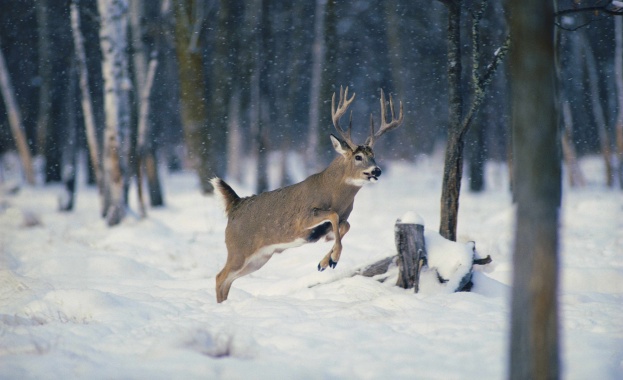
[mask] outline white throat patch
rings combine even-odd
[[[357,178],[347,178],[345,182],[350,185],[358,187],[361,187],[370,181],[366,180],[368,179]]]

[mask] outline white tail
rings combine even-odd
[[[355,95],[348,99],[348,89],[340,89],[340,98],[336,110],[334,93],[332,101],[332,117],[334,125],[341,138],[331,135],[332,146],[340,155],[324,170],[294,185],[248,197],[240,198],[226,182],[216,177],[212,181],[216,194],[221,196],[228,218],[225,237],[228,254],[225,266],[216,277],[216,296],[219,303],[227,299],[232,282],[236,279],[260,269],[274,253],[280,253],[286,249],[317,241],[322,238],[334,238],[335,242],[331,249],[318,264],[318,270],[322,271],[329,267],[334,268],[338,263],[342,249],[341,239],[348,231],[350,226],[347,220],[353,208],[354,197],[364,184],[377,181],[382,171],[376,164],[372,147],[374,139],[389,130],[398,127],[404,119],[401,102],[399,118],[394,117],[393,103],[390,98],[391,123],[385,121],[385,98],[381,90],[381,128],[376,134],[372,123],[370,136],[364,145],[355,145],[350,138],[351,122],[346,133],[338,124],[353,100]]]

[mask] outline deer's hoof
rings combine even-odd
[[[329,259],[329,265],[331,268],[335,268],[337,264],[337,262],[333,261],[330,257]]]
[[[326,267],[322,267],[321,263],[319,263],[318,266],[318,271],[322,272],[323,271],[327,268]]]

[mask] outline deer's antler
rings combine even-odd
[[[343,116],[354,99],[355,95],[354,93],[350,99],[348,99],[348,87],[344,90],[342,86],[340,86],[340,94],[337,111],[335,105],[335,93],[333,94],[332,99],[332,103],[331,107],[332,117],[333,124],[337,131],[344,140],[349,146],[352,150],[356,149],[357,145],[353,143],[351,138],[352,118],[352,111],[349,119],[349,123],[347,131],[345,131],[340,127],[339,122],[340,118]]]
[[[366,145],[372,147],[376,139],[388,131],[393,129],[401,125],[403,121],[403,105],[400,101],[400,112],[397,120],[395,114],[393,102],[391,94],[390,93],[389,100],[389,106],[391,114],[391,122],[387,123],[386,116],[386,107],[387,107],[383,90],[381,88],[380,106],[381,104],[381,125],[379,130],[375,132],[374,129],[374,122],[371,114],[371,130],[370,135],[366,141]]]

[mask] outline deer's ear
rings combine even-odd
[[[341,140],[332,134],[330,136],[335,151],[344,156],[345,156],[349,153],[351,153],[351,150],[347,143]]]

